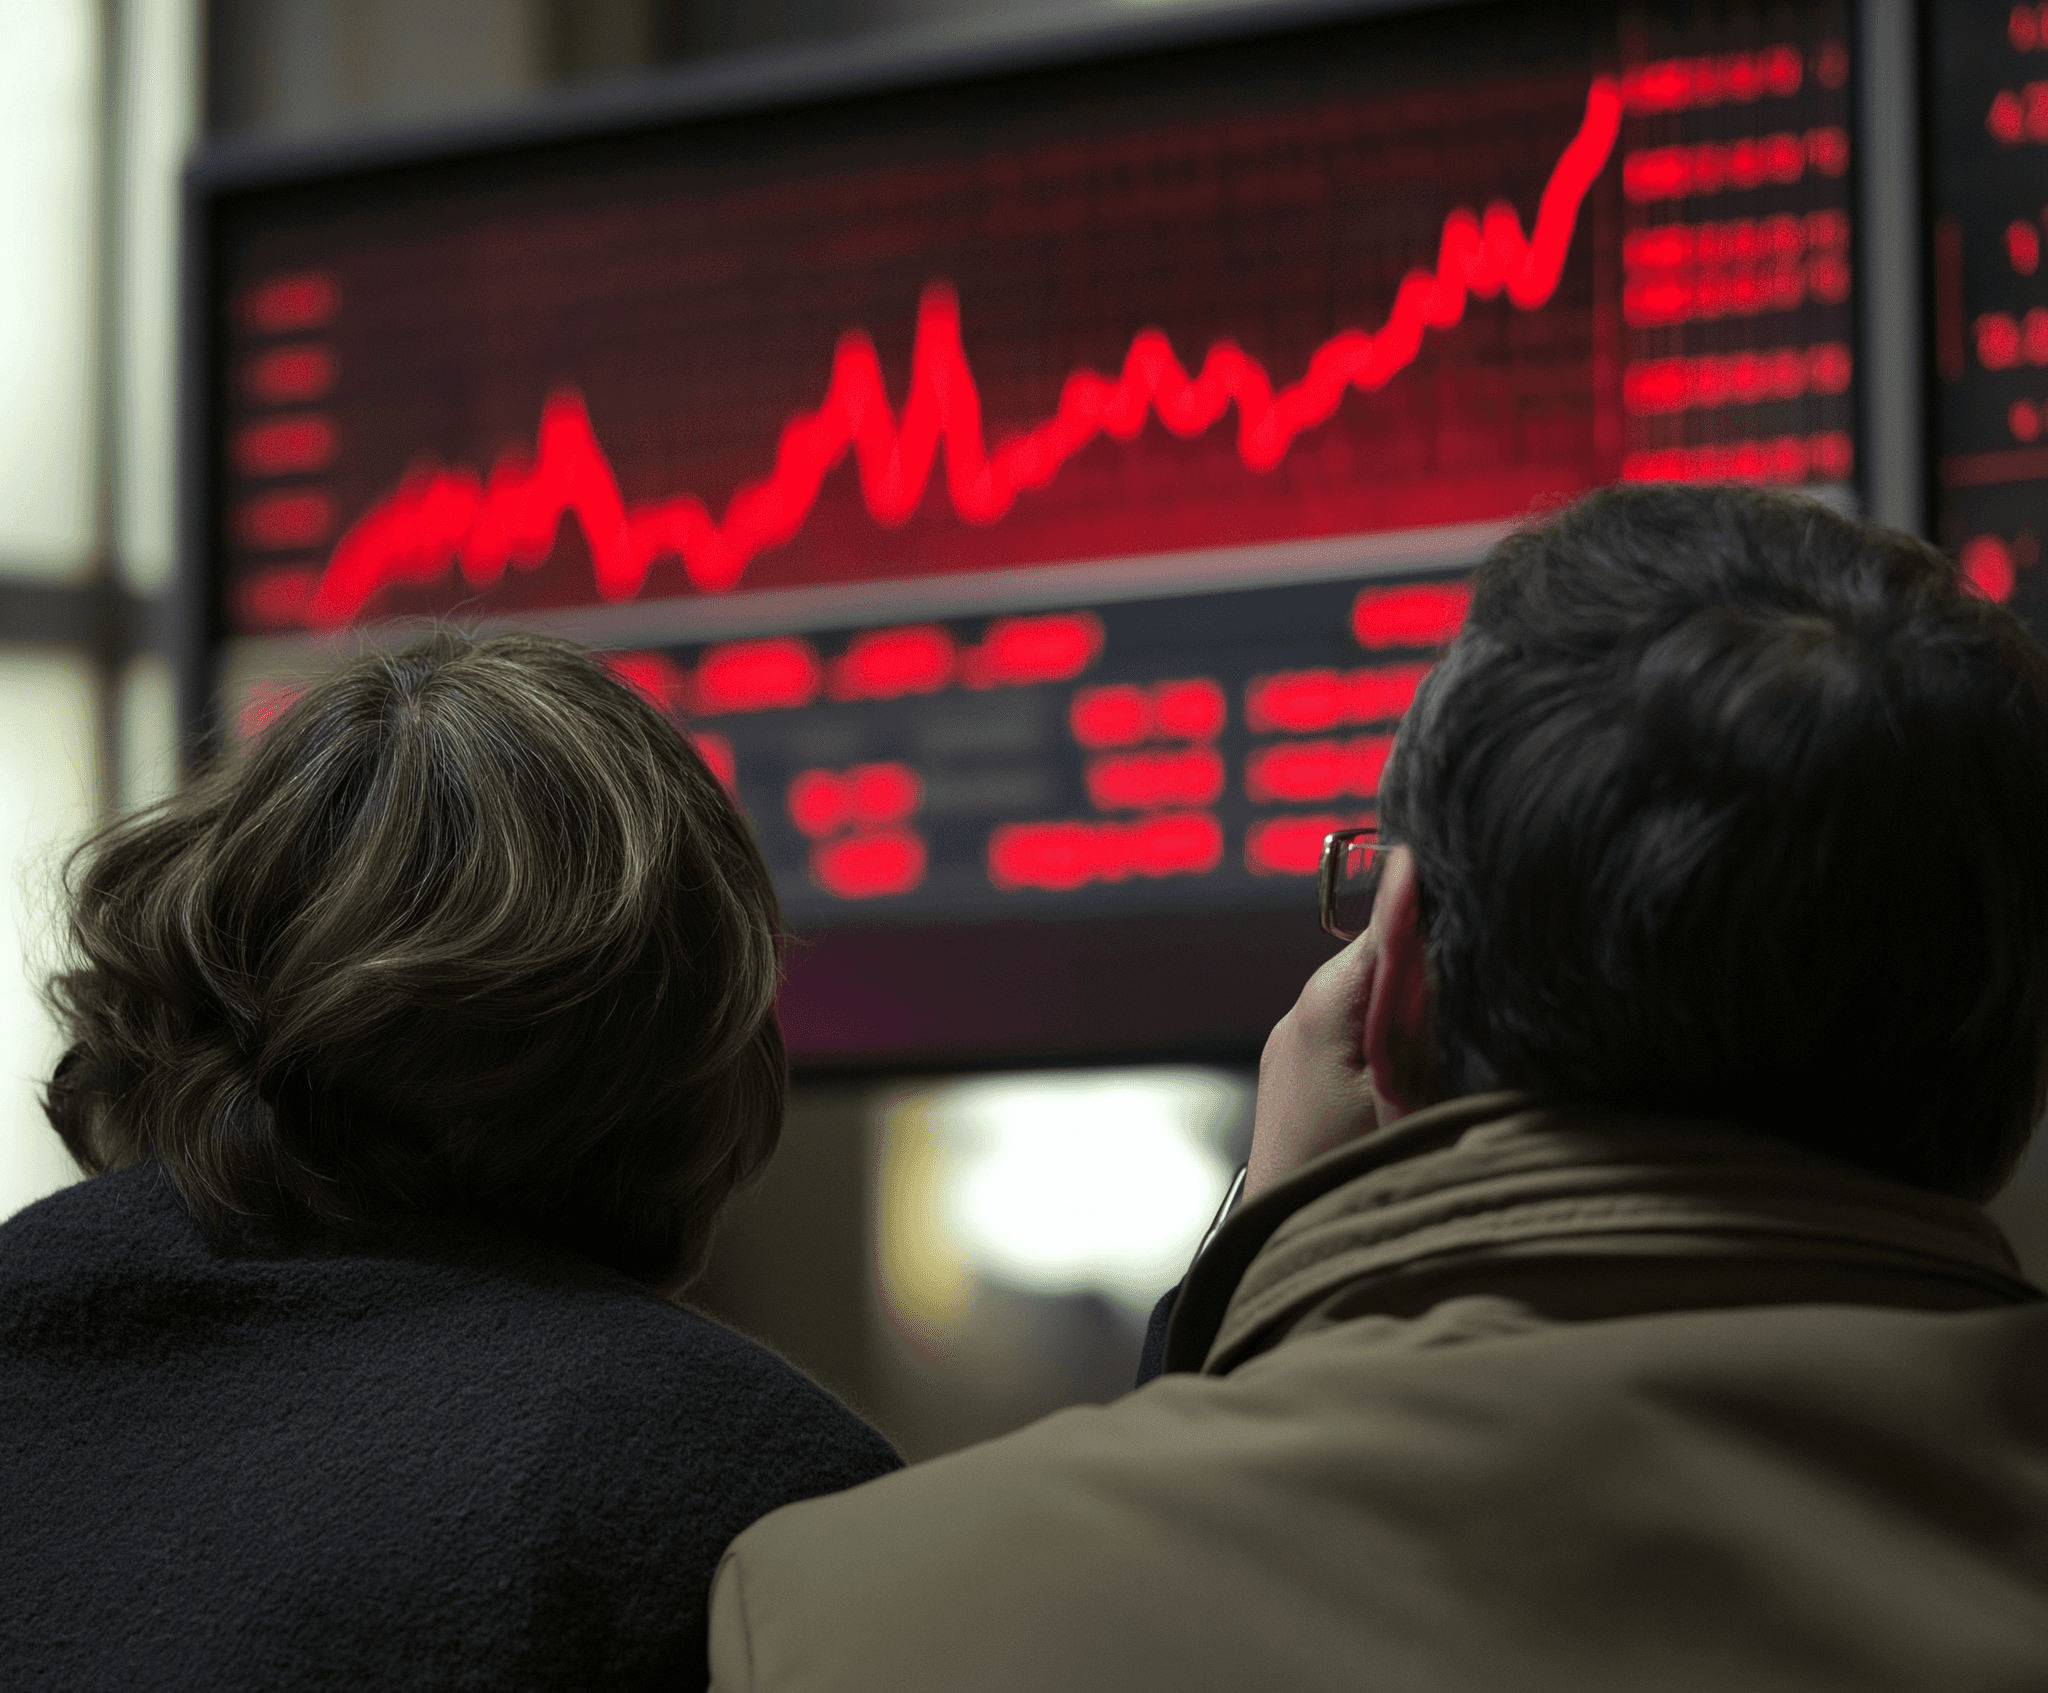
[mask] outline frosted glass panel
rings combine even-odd
[[[173,442],[178,175],[192,131],[197,81],[197,7],[193,0],[153,0],[124,8],[121,75],[122,185],[120,491],[122,563],[131,586],[150,592],[167,584],[172,565],[174,492]]]
[[[43,1118],[36,1096],[58,1053],[56,1034],[39,1001],[37,987],[48,960],[58,905],[56,878],[63,853],[92,823],[96,760],[96,718],[93,671],[77,654],[0,649],[0,891],[0,1219],[76,1177],[77,1171]]]
[[[0,565],[16,573],[67,574],[77,571],[90,539],[94,158],[95,14],[91,0],[0,0],[0,261]]]

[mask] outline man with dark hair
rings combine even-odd
[[[1370,928],[1314,978],[1266,1046],[1247,1199],[1199,1256],[1172,1305],[1161,1376],[1130,1396],[763,1520],[728,1553],[713,1596],[713,1682],[722,1691],[1038,1689],[2010,1689],[2048,1686],[2048,1308],[1979,1207],[2012,1169],[2043,1109],[2048,1041],[2048,654],[1929,547],[1795,499],[1733,489],[1608,491],[1502,543],[1478,572],[1468,624],[1417,696],[1386,778]]]

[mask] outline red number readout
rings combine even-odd
[[[1326,814],[1283,817],[1253,822],[1246,834],[1245,865],[1256,875],[1306,875],[1314,873],[1319,865],[1324,838],[1337,830],[1367,825],[1375,821],[1371,813],[1353,815]]]
[[[850,827],[887,825],[905,821],[919,809],[923,796],[923,783],[915,771],[902,763],[888,762],[855,766],[843,772],[808,768],[792,779],[785,798],[790,819],[803,834],[816,840]]]
[[[324,468],[334,457],[336,442],[334,427],[327,419],[318,416],[275,419],[243,429],[235,439],[235,457],[238,468],[247,476],[266,476],[310,472]]]
[[[1713,57],[1660,60],[1629,69],[1623,76],[1624,98],[1631,113],[1652,114],[1715,106],[1724,103],[1748,103],[1765,96],[1788,96],[1799,91],[1803,78],[1802,54],[1797,46],[1783,43],[1752,52],[1735,52]]]
[[[1781,132],[1729,141],[1670,145],[1629,153],[1623,160],[1623,193],[1632,202],[1651,202],[1797,182],[1809,169],[1828,177],[1840,177],[1848,166],[1849,143],[1846,131],[1836,126],[1799,133]]]
[[[1100,619],[1088,611],[1039,616],[998,618],[990,624],[981,646],[967,649],[961,654],[960,677],[970,689],[1068,681],[1081,674],[1100,654],[1104,635]]]
[[[711,647],[704,653],[694,678],[698,710],[706,714],[801,707],[817,697],[822,681],[822,668],[816,651],[808,641],[795,637],[775,637]]]
[[[277,277],[253,288],[243,295],[241,313],[244,324],[254,332],[267,334],[306,330],[326,323],[334,314],[339,302],[339,289],[333,277],[325,272],[311,271]]]
[[[1221,687],[1209,677],[1149,684],[1116,684],[1079,690],[1070,705],[1067,722],[1077,743],[1091,749],[1133,746],[1151,739],[1206,741],[1219,736],[1227,721],[1227,703]]]
[[[335,367],[332,355],[323,347],[310,344],[276,348],[250,360],[243,370],[243,382],[251,397],[269,404],[304,402],[322,397],[333,383]]]
[[[1854,444],[1847,431],[1823,431],[1807,436],[1790,435],[1699,446],[1640,450],[1624,456],[1621,474],[1624,481],[1692,482],[1733,480],[1788,484],[1802,483],[1815,474],[1828,480],[1845,480],[1854,469]]]
[[[1100,755],[1089,761],[1085,778],[1092,803],[1100,810],[1145,810],[1176,806],[1204,806],[1216,802],[1223,790],[1225,778],[1223,759],[1206,746],[1175,750],[1138,751]]]
[[[902,763],[882,762],[855,766],[843,771],[813,768],[802,771],[789,783],[785,803],[792,823],[813,841],[809,863],[815,883],[844,900],[874,898],[911,892],[923,882],[929,861],[925,841],[906,824],[923,803],[923,782],[915,771]]]
[[[917,625],[858,633],[850,640],[846,652],[829,666],[828,692],[833,699],[887,699],[939,691],[954,679],[956,649],[951,635],[938,625]]]
[[[1809,393],[1832,395],[1847,391],[1854,367],[1849,347],[1843,343],[1821,343],[1808,348],[1789,347],[1732,354],[1679,356],[1633,361],[1623,372],[1623,401],[1628,412],[1644,415],[1800,398]]]
[[[1134,876],[1151,878],[1208,874],[1222,862],[1223,832],[1215,817],[1204,812],[1166,812],[1131,823],[1078,821],[1000,825],[990,836],[987,865],[990,880],[996,888],[1070,891],[1094,882],[1119,882]]]
[[[1470,601],[1470,588],[1460,582],[1362,590],[1352,606],[1352,630],[1359,644],[1368,648],[1423,647],[1440,645],[1452,639],[1463,621]]]
[[[270,495],[248,502],[239,513],[236,530],[244,544],[257,549],[292,549],[318,545],[331,533],[335,516],[334,502],[323,492],[307,492]]]
[[[1246,761],[1246,794],[1255,803],[1294,803],[1324,801],[1347,796],[1369,798],[1375,795],[1394,740],[1391,735],[1371,735],[1345,740],[1329,739],[1281,743],[1255,749]]]
[[[1313,669],[1253,677],[1246,690],[1246,724],[1255,732],[1316,733],[1334,728],[1400,719],[1406,712],[1430,666],[1418,663],[1340,672],[1333,669]]]
[[[922,839],[907,829],[893,829],[855,835],[820,844],[813,849],[811,861],[812,875],[825,890],[843,899],[866,899],[910,892],[922,883],[927,867],[927,850]]]
[[[688,680],[668,656],[656,650],[607,653],[603,662],[615,677],[633,689],[658,710],[666,713],[676,710],[687,698]]]

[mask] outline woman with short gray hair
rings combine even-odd
[[[765,1511],[897,1468],[885,1439],[775,1356],[664,1298],[702,1268],[718,1209],[773,1151],[787,1076],[775,1011],[780,913],[752,833],[686,739],[581,648],[544,637],[441,634],[354,661],[314,687],[249,751],[81,847],[69,874],[70,959],[50,990],[71,1042],[45,1094],[50,1121],[92,1179],[20,1213],[0,1233],[0,1684],[169,1688],[687,1686],[704,1683],[704,1594],[726,1542]]]

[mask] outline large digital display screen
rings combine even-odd
[[[1960,0],[1929,17],[1928,32],[1937,537],[1983,592],[2013,604],[2040,631],[2048,630],[2048,573],[2039,568],[2048,521],[2048,275],[2042,267],[2048,237],[2048,7]]]
[[[1207,40],[984,73],[628,127],[226,192],[213,209],[212,526],[224,674],[254,725],[342,631],[422,614],[541,623],[592,639],[703,748],[754,819],[797,926],[1299,906],[1324,832],[1369,817],[1395,725],[1464,606],[1463,573],[1506,525],[1615,479],[1750,480],[1843,492],[1857,473],[1848,12],[1824,1],[1757,8],[1457,7]]]

